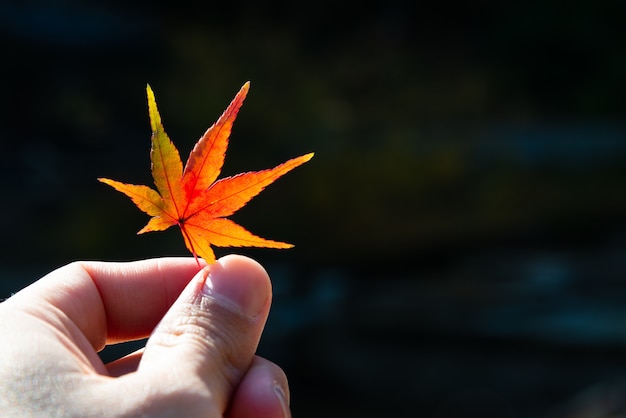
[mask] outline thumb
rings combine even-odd
[[[200,271],[190,282],[156,328],[148,341],[138,369],[137,376],[150,377],[150,400],[146,399],[160,416],[166,411],[177,412],[185,411],[185,416],[222,416],[235,389],[251,364],[268,314],[271,301],[271,285],[267,274],[261,265],[250,259],[242,256],[227,256]]]

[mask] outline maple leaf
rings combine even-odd
[[[152,174],[156,190],[147,186],[127,184],[104,178],[98,180],[127,195],[139,209],[152,217],[147,224],[138,234],[164,230],[176,224],[180,227],[186,246],[196,259],[201,256],[208,264],[216,261],[211,245],[223,247],[232,246],[247,246],[277,248],[291,248],[291,244],[265,239],[252,234],[236,223],[226,218],[231,215],[278,178],[312,158],[313,153],[300,156],[270,169],[243,173],[217,180],[222,168],[233,123],[249,89],[250,82],[246,82],[218,120],[198,140],[190,154],[184,169],[178,151],[164,130],[153,91],[147,86],[148,107],[152,132],[151,149]]]

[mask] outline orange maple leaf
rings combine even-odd
[[[184,169],[178,151],[164,130],[156,104],[155,95],[148,84],[147,91],[149,114],[152,132],[151,143],[152,174],[157,191],[147,186],[127,184],[104,178],[97,179],[130,197],[138,208],[152,217],[147,225],[137,233],[165,230],[174,224],[180,227],[186,246],[196,259],[201,256],[207,263],[214,263],[215,257],[211,246],[247,246],[277,248],[291,248],[291,244],[266,239],[256,236],[226,217],[234,213],[275,180],[313,157],[311,153],[292,159],[271,169],[244,173],[216,180],[221,171],[233,123],[249,89],[249,82],[246,82],[216,123],[211,126],[198,141],[191,152]]]

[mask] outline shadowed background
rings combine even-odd
[[[135,236],[148,219],[126,197],[95,181],[101,176],[136,184],[151,184],[149,165],[149,128],[145,95],[146,82],[154,89],[164,125],[184,160],[201,133],[215,121],[244,82],[251,79],[251,90],[235,124],[222,175],[271,167],[289,158],[314,151],[315,159],[276,182],[231,218],[260,236],[297,244],[293,250],[235,249],[262,262],[274,280],[275,301],[260,353],[284,367],[291,381],[294,416],[531,417],[557,418],[626,416],[623,398],[626,381],[626,167],[624,6],[605,1],[443,4],[393,1],[344,8],[337,2],[259,4],[255,2],[221,4],[204,10],[183,3],[155,2],[147,7],[112,1],[68,2],[25,1],[19,4],[0,1],[0,153],[1,223],[0,288],[3,298],[58,266],[80,259],[127,260],[170,255],[188,255],[178,230]],[[102,353],[106,359],[120,354],[115,350]],[[218,257],[232,251],[217,248]]]

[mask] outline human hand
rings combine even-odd
[[[281,369],[269,361],[254,355],[268,314],[271,300],[271,286],[268,275],[258,263],[241,256],[228,256],[199,271],[195,260],[190,258],[165,258],[126,263],[76,262],[54,271],[14,295],[0,305],[0,410],[3,417],[132,417],[179,417],[280,418],[289,416],[287,379]],[[106,345],[149,337],[145,349],[105,365],[96,353]]]

